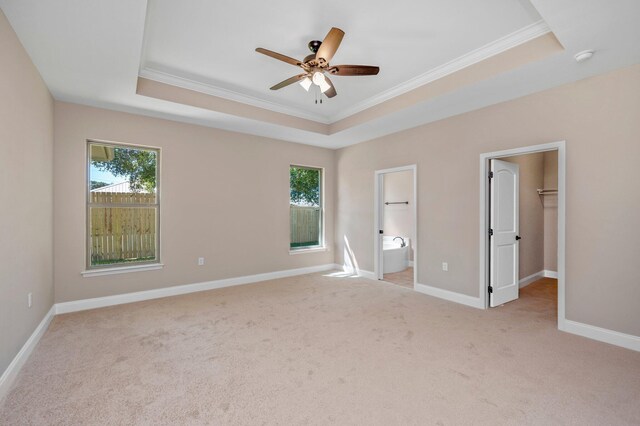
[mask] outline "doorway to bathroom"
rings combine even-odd
[[[375,171],[375,207],[374,230],[375,274],[376,278],[400,286],[413,289],[417,278],[417,209],[416,205],[417,197],[417,165],[409,165],[388,169]]]

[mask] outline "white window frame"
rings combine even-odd
[[[320,211],[319,226],[320,226],[318,239],[319,237],[318,245],[297,247],[293,248],[291,246],[291,233],[289,237],[289,255],[313,252],[326,251],[325,238],[325,207],[324,203],[325,173],[325,169],[322,167],[290,163],[288,170],[288,176],[290,176],[291,167],[316,170],[320,171],[319,187],[319,203]],[[289,181],[289,206],[291,205],[290,190],[291,192],[290,179]],[[289,215],[289,231],[291,227],[291,212]]]
[[[159,269],[163,267],[161,260],[161,236],[160,232],[161,208],[160,172],[161,168],[161,149],[157,147],[91,139],[87,139],[85,147],[86,151],[85,204],[85,219],[86,223],[85,230],[85,270],[80,273],[86,277]],[[124,148],[156,152],[156,191],[155,204],[143,204],[91,203],[91,145],[100,145],[118,148]],[[125,263],[118,263],[99,265],[91,265],[91,207],[121,207],[128,208],[135,207],[154,208],[156,212],[156,220],[155,259],[151,260]]]

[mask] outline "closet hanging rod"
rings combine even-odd
[[[407,204],[408,206],[409,202],[408,201],[405,201],[401,202],[385,202],[385,205],[396,204]]]
[[[541,195],[556,194],[558,193],[558,189],[537,189],[538,194]]]

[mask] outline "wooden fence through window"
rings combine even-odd
[[[91,204],[105,204],[109,203],[138,205],[134,207],[120,206],[116,207],[90,206],[90,231],[91,265],[151,259],[156,258],[156,222],[155,193],[129,193],[91,192]],[[149,204],[149,207],[138,206],[141,204]]]
[[[290,227],[291,243],[319,243],[319,234],[320,228],[319,224],[320,218],[320,207],[310,207],[290,205]]]
[[[156,258],[156,221],[155,194],[143,193],[127,193],[91,192],[91,204],[105,204],[110,203],[125,204],[136,204],[136,207],[118,206],[119,207],[90,206],[90,232],[91,264],[112,263]],[[290,231],[291,243],[318,243],[320,236],[320,208],[290,205]],[[138,206],[141,204],[149,204],[149,207]]]

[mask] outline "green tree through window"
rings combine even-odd
[[[125,148],[123,147],[115,147],[114,152],[113,159],[103,161],[93,160],[91,165],[102,171],[107,171],[116,176],[127,177],[131,190],[137,192],[144,190],[148,192],[153,192],[156,187],[156,165],[157,163],[156,152],[147,150]]]
[[[320,169],[315,169],[292,166],[290,168],[290,200],[292,204],[298,204],[319,206],[320,192]]]
[[[323,221],[322,200],[322,169],[291,165],[290,171],[290,249],[294,250],[317,247],[322,247],[324,243],[322,225]]]

